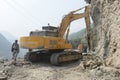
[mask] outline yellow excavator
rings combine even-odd
[[[42,31],[31,31],[29,36],[25,36],[20,38],[20,44],[21,48],[24,48],[29,50],[25,56],[25,59],[31,61],[31,62],[42,61],[47,61],[47,60],[51,62],[51,64],[56,65],[58,65],[62,63],[73,61],[77,60],[82,59],[82,52],[72,49],[72,45],[70,43],[69,45],[68,39],[70,23],[75,20],[82,18],[85,18],[85,20],[87,28],[87,36],[89,40],[88,41],[89,49],[92,49],[92,39],[91,35],[90,18],[90,14],[89,16],[90,11],[90,7],[88,6],[85,7],[85,12],[83,13],[75,13],[82,9],[84,8],[81,8],[77,10],[73,11],[68,14],[63,18],[61,23],[59,27],[49,26],[51,25],[45,26],[42,27]]]

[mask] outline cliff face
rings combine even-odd
[[[105,60],[107,65],[113,66],[116,67],[120,67],[120,1],[118,0],[91,0],[91,7],[92,5],[91,12],[92,18],[94,23],[97,34],[98,47],[97,45],[96,50],[96,52],[99,53],[100,56]]]

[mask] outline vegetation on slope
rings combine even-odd
[[[70,35],[69,37],[69,41],[73,46],[73,48],[77,48],[80,43],[82,43],[87,46],[87,33],[85,28],[77,32]],[[96,41],[97,38],[96,33],[94,29],[94,25],[90,25],[92,26],[93,40],[93,43],[95,47],[96,45],[97,42]]]

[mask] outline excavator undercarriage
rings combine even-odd
[[[39,62],[40,61],[49,62],[54,65],[60,65],[60,64],[72,61],[76,61],[77,60],[82,59],[82,53],[78,51],[70,50],[65,50],[67,51],[61,50],[51,50],[53,51],[45,50],[40,50],[38,51],[32,51],[28,52],[25,56],[25,59],[32,62]]]

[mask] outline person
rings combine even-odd
[[[12,60],[13,58],[15,62],[17,57],[17,56],[19,52],[19,47],[18,40],[14,40],[16,41],[12,44],[11,52],[13,53]]]

